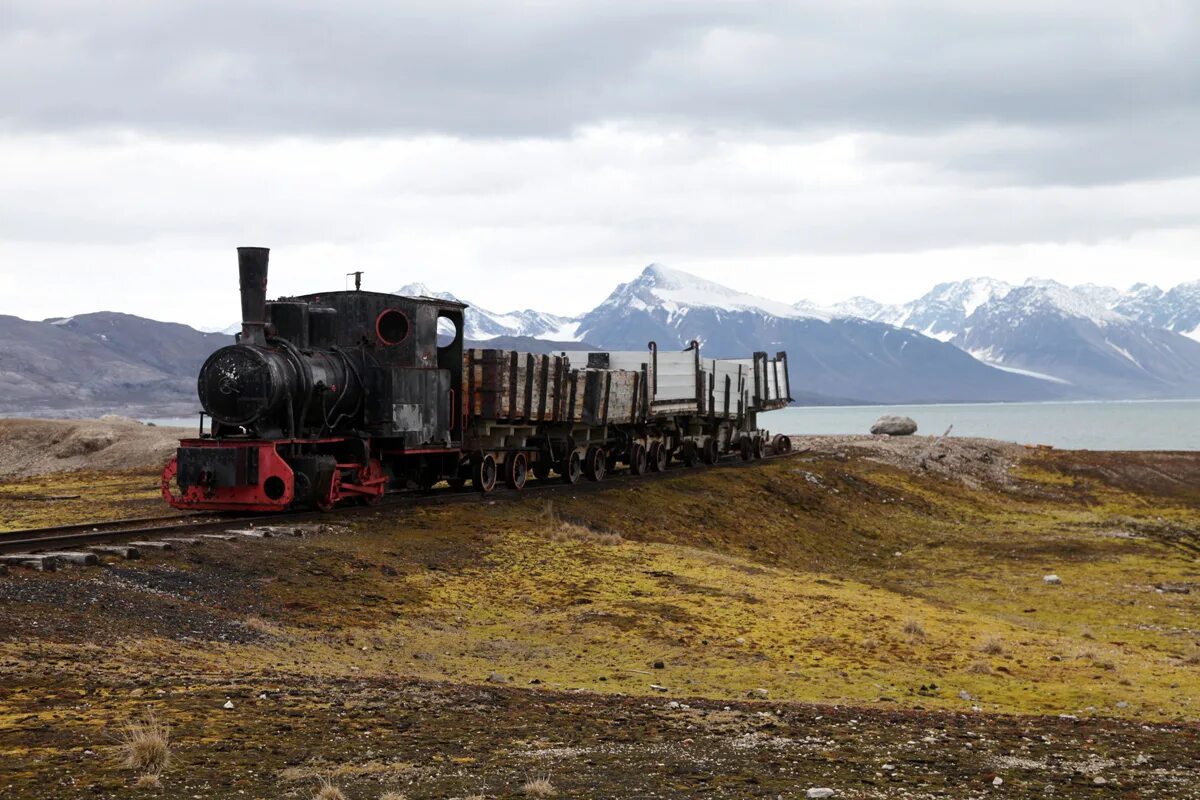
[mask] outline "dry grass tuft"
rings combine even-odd
[[[1085,625],[1082,629],[1080,634],[1081,638],[1088,640],[1093,640],[1096,638],[1090,627]]]
[[[549,798],[557,796],[557,790],[551,781],[548,775],[542,776],[532,776],[528,778],[521,788],[521,792],[528,797],[541,798]]]
[[[1091,662],[1093,666],[1099,669],[1107,671],[1115,671],[1117,667],[1114,661],[1092,650],[1083,650],[1077,653],[1077,658],[1081,660],[1087,660]]]
[[[980,648],[980,652],[990,655],[1000,656],[1007,654],[1007,649],[1002,639],[995,637],[990,637],[983,642]]]
[[[548,533],[549,538],[555,542],[565,542],[572,541],[589,543],[607,546],[613,546],[621,544],[624,540],[619,534],[606,532],[598,532],[582,526],[567,522],[560,522],[557,526],[550,529]]]
[[[379,800],[407,800],[407,796],[403,792],[388,791],[381,795]]]
[[[910,618],[904,624],[902,628],[903,633],[913,637],[921,639],[925,638],[926,634],[925,630],[922,625],[918,620]]]
[[[134,783],[135,788],[158,788],[161,784],[161,780],[159,774],[153,773],[148,773],[140,776]]]
[[[863,649],[869,650],[873,650],[878,649],[879,645],[878,639],[870,638],[862,640],[861,645]]]
[[[820,649],[834,646],[837,642],[832,636],[826,635],[818,635],[818,636],[811,638],[808,643],[809,647]]]
[[[243,626],[250,630],[264,635],[275,636],[280,634],[281,630],[279,626],[257,616],[247,616],[242,621]]]
[[[1182,660],[1183,664],[1188,665],[1200,665],[1200,648],[1197,648],[1185,655]]]
[[[615,546],[623,543],[624,539],[617,533],[596,531],[584,526],[561,519],[555,511],[552,503],[547,503],[540,514],[544,527],[545,535],[553,541],[559,543],[572,541],[589,543],[607,546]]]
[[[971,674],[984,675],[990,675],[994,673],[990,665],[985,662],[974,662],[967,668],[967,672]]]
[[[123,755],[123,764],[126,768],[144,773],[143,777],[158,776],[170,765],[170,729],[151,714],[143,722],[127,722],[119,734],[120,747]]]
[[[346,795],[327,778],[322,778],[319,786],[313,796],[313,800],[347,800]]]

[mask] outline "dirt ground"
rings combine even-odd
[[[312,798],[325,778],[351,798],[520,797],[530,779],[545,778],[561,798],[800,798],[811,788],[831,787],[838,797],[1200,797],[1200,454],[1064,453],[981,441],[797,439],[798,455],[745,468],[684,472],[659,480],[613,480],[599,491],[535,492],[449,506],[394,508],[295,538],[219,541],[49,574],[11,569],[0,583],[0,796],[19,798]],[[121,764],[122,726],[151,716],[169,726],[173,760],[155,783]],[[144,488],[146,472],[114,477],[108,494]],[[37,478],[14,484],[36,493]]]
[[[189,430],[150,426],[129,418],[109,416],[92,420],[0,419],[0,479],[12,479],[65,471],[147,470],[160,469],[171,456],[182,436],[193,435]]]

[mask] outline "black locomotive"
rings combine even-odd
[[[729,361],[701,359],[698,344],[683,353],[660,354],[654,344],[644,353],[586,352],[542,355],[483,349],[463,350],[464,304],[427,297],[409,297],[355,290],[267,300],[268,249],[238,247],[243,324],[237,343],[213,352],[201,369],[197,385],[200,403],[212,422],[209,431],[184,441],[163,473],[163,497],[180,509],[267,511],[304,508],[329,509],[344,501],[378,502],[389,489],[472,482],[482,492],[492,491],[501,473],[509,487],[522,489],[530,473],[546,480],[554,470],[566,481],[598,480],[621,463],[635,473],[665,468],[672,457],[714,463],[724,452],[737,451],[747,458],[790,445],[783,436],[769,443],[757,426],[757,412],[785,406],[789,400],[785,354]]]

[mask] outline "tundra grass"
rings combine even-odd
[[[133,570],[171,573],[196,612],[246,635],[189,642],[165,623],[138,633],[88,665],[90,671],[169,663],[173,671],[202,675],[282,671],[311,678],[397,676],[637,694],[872,704],[887,707],[1101,715],[1146,719],[1197,718],[1200,682],[1195,665],[1198,565],[1185,531],[1200,527],[1200,514],[1186,503],[1110,490],[1084,501],[1027,473],[1015,488],[982,491],[873,463],[780,462],[737,472],[712,471],[556,500],[414,509],[355,522],[350,533],[307,541],[205,546],[182,559],[157,559]],[[564,522],[608,536],[565,538],[553,534]],[[66,636],[47,646],[66,653],[84,645]]]

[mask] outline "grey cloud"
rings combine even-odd
[[[868,131],[902,136],[984,125],[1050,130],[1080,143],[1000,152],[969,148],[954,158],[926,152],[926,160],[981,173],[1010,170],[1032,181],[1082,183],[1194,174],[1198,167],[1192,144],[1200,133],[1200,13],[1188,2],[1034,3],[1015,0],[890,3],[843,0],[797,3],[607,1],[603,3],[473,2],[128,2],[53,4],[20,0],[10,6],[0,49],[0,123],[13,131],[118,127],[195,136],[350,136],[438,133],[475,137],[564,137],[581,126],[615,120],[798,132]]]

